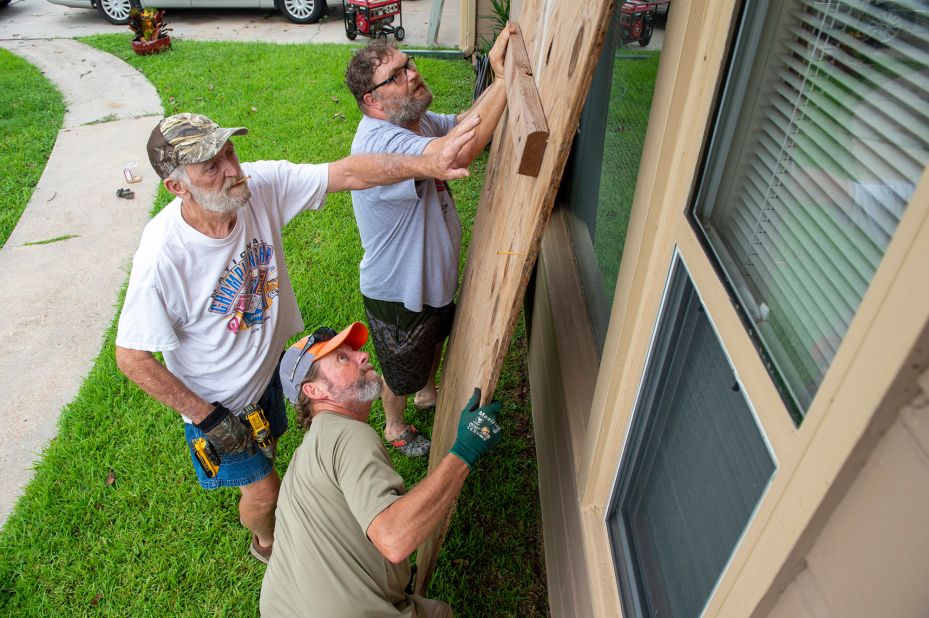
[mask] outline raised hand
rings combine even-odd
[[[493,46],[488,55],[488,59],[493,70],[496,78],[502,78],[504,74],[504,66],[506,50],[508,43],[511,34],[515,33],[517,26],[512,22],[508,22],[507,24],[497,37]]]
[[[430,175],[430,177],[446,180],[463,178],[469,176],[468,167],[460,167],[457,161],[461,152],[475,137],[475,129],[480,122],[480,117],[476,114],[472,114],[453,128],[447,136],[449,138],[438,153],[431,155],[433,160],[430,165],[434,170]]]

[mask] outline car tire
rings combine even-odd
[[[103,17],[107,21],[112,24],[119,25],[124,25],[129,23],[130,0],[95,0],[95,4],[98,11]]]
[[[294,23],[303,24],[315,23],[319,20],[323,13],[326,4],[325,0],[279,0],[278,5],[280,10],[288,20]]]

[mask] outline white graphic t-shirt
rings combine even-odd
[[[147,224],[135,257],[115,343],[124,348],[163,353],[167,368],[195,393],[209,402],[218,401],[233,411],[258,400],[270,381],[287,340],[304,328],[283,257],[281,231],[284,225],[303,210],[322,208],[328,183],[328,165],[293,164],[285,161],[264,161],[241,165],[253,197],[238,213],[234,229],[227,238],[213,240],[188,225],[181,215],[181,199],[175,199]]]

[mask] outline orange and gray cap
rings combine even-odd
[[[147,152],[152,166],[162,179],[166,178],[178,167],[182,165],[205,162],[214,157],[232,135],[243,135],[248,133],[248,129],[243,127],[229,128],[222,128],[206,116],[192,113],[181,113],[164,119],[153,129],[147,144]]]
[[[296,404],[299,397],[299,386],[308,373],[313,363],[343,344],[348,344],[354,351],[359,349],[368,341],[368,330],[362,322],[354,322],[339,333],[329,328],[321,328],[295,342],[284,354],[279,365],[279,372],[284,394],[291,403]]]

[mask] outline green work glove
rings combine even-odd
[[[479,458],[502,440],[500,425],[496,422],[497,416],[501,409],[500,401],[494,401],[484,406],[479,407],[481,392],[479,388],[475,388],[473,395],[461,413],[458,427],[456,440],[450,452],[463,460],[471,470]]]

